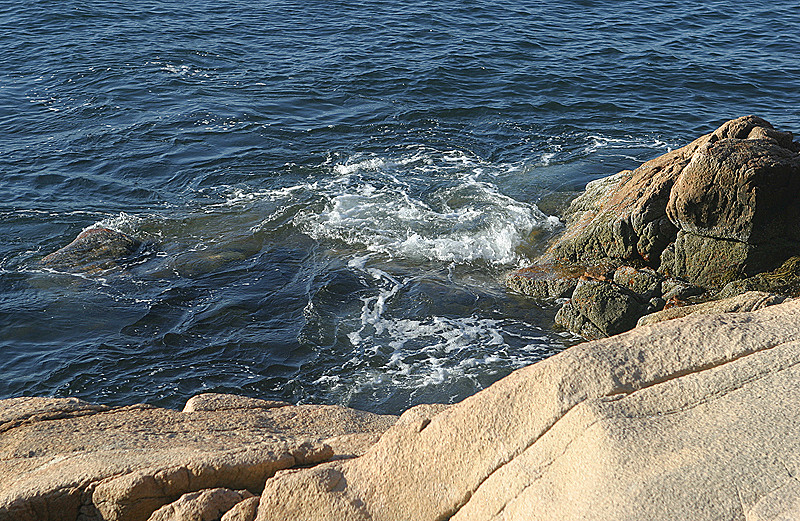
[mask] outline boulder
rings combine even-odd
[[[104,227],[91,227],[84,230],[69,244],[43,258],[40,262],[42,266],[52,269],[61,271],[93,273],[115,268],[121,262],[134,256],[142,250],[143,243],[137,239],[122,232]]]
[[[247,490],[235,491],[223,488],[214,488],[185,494],[176,501],[158,509],[149,517],[148,521],[217,521],[237,504],[247,499],[256,497]]]
[[[613,282],[618,285],[626,288],[637,295],[644,300],[649,300],[654,297],[658,297],[662,295],[662,284],[664,280],[663,276],[652,269],[647,268],[643,269],[638,269],[628,266],[622,266],[614,271]]]
[[[542,300],[569,298],[581,279],[612,280],[615,271],[620,263],[606,259],[605,261],[586,265],[542,261],[510,273],[506,277],[505,283],[508,288],[521,294]]]
[[[537,298],[566,298],[580,286],[560,268],[547,271],[548,267],[570,266],[573,272],[580,272],[580,266],[621,265],[614,282],[626,288],[650,305],[638,308],[641,315],[684,300],[775,268],[791,256],[800,254],[800,146],[790,133],[777,131],[768,122],[753,115],[730,121],[688,145],[647,162],[635,170],[626,171],[589,183],[585,192],[571,203],[564,216],[566,227],[532,266],[507,275],[506,283],[510,289]],[[613,287],[596,285],[592,298],[594,312],[580,307],[574,295],[557,316],[557,322],[588,339],[620,331],[616,326],[604,327],[620,319],[613,313],[635,309],[632,301],[627,303]],[[758,289],[754,279],[745,284],[746,289]],[[597,315],[607,309],[613,311],[606,318]],[[676,279],[680,284],[667,284],[665,280]],[[599,302],[606,294],[608,302]],[[626,324],[636,323],[625,317]]]
[[[211,488],[245,489],[255,494],[260,492],[266,480],[279,470],[299,465],[307,466],[334,459],[340,460],[359,454],[397,419],[393,416],[384,416],[333,406],[296,406],[266,407],[270,402],[242,397],[238,402],[229,395],[205,395],[189,402],[206,406],[182,412],[141,405],[116,408],[98,406],[72,399],[17,398],[0,401],[0,506],[0,520],[69,520],[83,518],[126,521],[145,521],[158,509],[177,500],[184,494]]]
[[[575,289],[572,297],[558,312],[555,319],[556,324],[560,325],[571,331],[575,332],[587,339],[596,339],[620,333],[635,327],[637,321],[647,308],[647,302],[625,287],[615,283],[596,280],[581,280]]]
[[[291,404],[281,401],[265,400],[236,395],[219,393],[203,393],[194,396],[187,401],[183,409],[183,413],[203,411],[216,411],[250,409],[268,409],[287,406]]]
[[[675,246],[675,263],[663,269],[703,286],[720,287],[728,282],[774,268],[791,255],[800,253],[800,155],[769,138],[755,139],[726,139],[707,142],[695,151],[691,160],[676,179],[667,208],[667,214],[680,230]]]
[[[745,139],[750,136],[763,136],[769,133],[779,136],[781,143],[792,143],[790,133],[779,133],[766,121],[753,115],[726,122],[712,133],[703,136],[683,147],[646,162],[633,171],[626,170],[612,176],[589,183],[584,194],[575,199],[565,213],[566,229],[551,245],[545,254],[544,258],[577,263],[595,263],[607,258],[618,259],[624,262],[642,261],[653,267],[659,267],[661,252],[675,240],[678,229],[676,222],[667,215],[667,206],[676,180],[691,161],[696,151],[707,144],[729,139]]]
[[[552,357],[515,372],[481,392],[438,413],[420,415],[395,425],[360,458],[279,472],[266,483],[259,505],[258,521],[324,519],[328,521],[541,520],[591,519],[600,521],[626,519],[716,521],[723,519],[795,519],[800,517],[800,490],[794,477],[800,468],[800,415],[800,302],[792,301],[750,313],[692,316],[640,328],[611,338],[576,345]]]

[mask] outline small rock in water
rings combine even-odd
[[[103,227],[93,227],[83,231],[68,245],[48,255],[41,260],[41,264],[46,267],[57,270],[76,272],[97,272],[112,269],[118,266],[120,261],[130,257],[141,250],[143,243],[137,239],[122,232]]]

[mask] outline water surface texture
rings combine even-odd
[[[397,412],[417,403],[461,400],[514,370],[560,351],[576,340],[552,328],[555,305],[536,304],[504,290],[502,275],[532,259],[550,233],[558,231],[557,205],[591,180],[634,166],[691,140],[731,118],[754,113],[785,130],[800,131],[800,8],[796,2],[739,2],[555,1],[239,1],[0,1],[0,228],[0,398],[28,395],[73,396],[114,405],[142,402],[175,408],[198,392],[229,392],[295,402],[336,403],[374,411]],[[82,229],[100,225],[127,232],[148,244],[135,261],[101,273],[79,274],[41,269],[39,259],[70,242]]]

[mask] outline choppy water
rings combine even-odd
[[[508,294],[502,286],[502,274],[527,261],[558,226],[552,205],[593,179],[630,167],[684,143],[730,118],[754,112],[786,130],[800,131],[800,7],[794,2],[727,2],[563,1],[247,2],[236,0],[89,2],[44,0],[0,2],[0,228],[0,398],[23,395],[74,396],[110,404],[148,403],[176,407],[196,392],[219,391],[300,402],[339,403],[375,411],[397,412],[419,402],[460,400],[518,368],[557,352],[575,340],[552,330],[553,309]],[[36,261],[67,243],[84,228],[99,224],[125,231],[153,245],[138,262],[110,272],[84,276],[41,270]]]

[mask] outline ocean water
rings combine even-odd
[[[115,406],[143,402],[175,408],[198,392],[228,392],[300,403],[333,403],[394,414],[420,402],[458,402],[518,368],[563,350],[577,339],[553,329],[554,303],[534,303],[504,290],[502,275],[530,260],[559,228],[558,207],[591,180],[617,172],[682,145],[733,117],[756,113],[783,130],[800,131],[800,6],[795,2],[647,2],[642,0],[494,1],[166,1],[0,0],[0,379],[0,396],[74,396]],[[38,260],[70,242],[82,229],[100,225],[126,232],[149,244],[137,259],[102,273],[82,274],[42,269]]]

